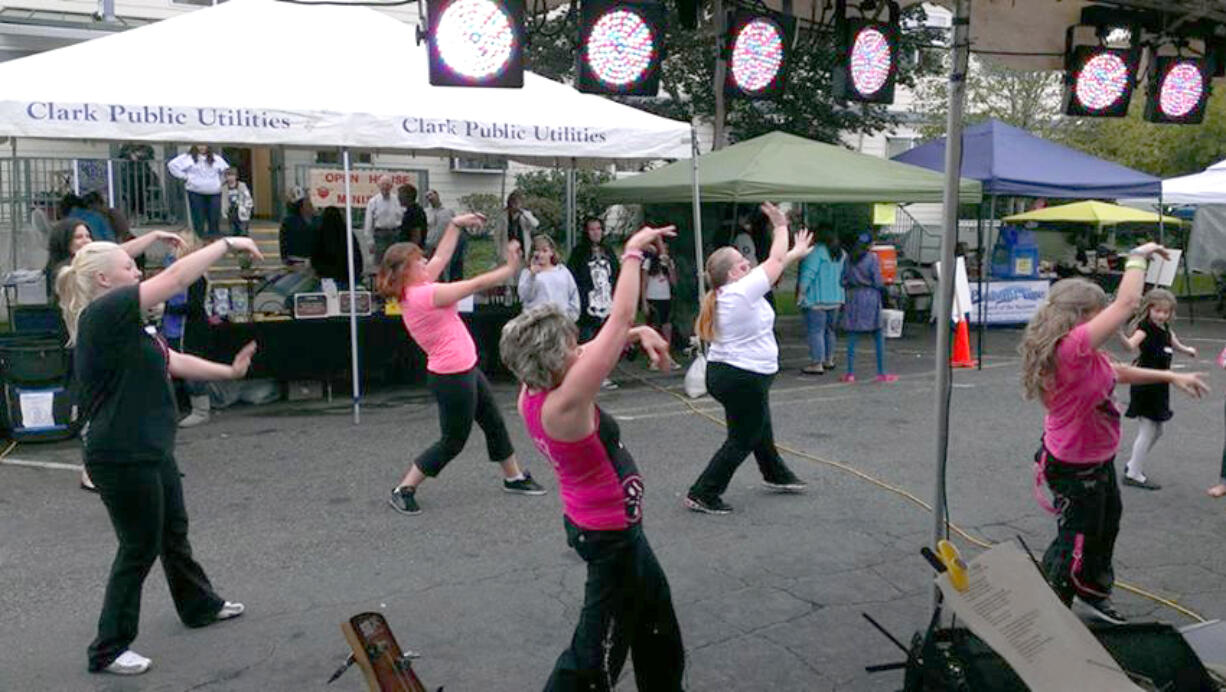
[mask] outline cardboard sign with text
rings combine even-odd
[[[370,169],[365,168],[350,170],[350,191],[353,208],[364,208],[371,198],[379,193],[378,186],[378,179],[385,174],[392,178],[393,185],[392,196],[396,194],[395,189],[404,184],[412,184],[417,188],[419,204],[424,197],[424,171],[414,170]],[[331,168],[310,168],[308,184],[312,204],[318,209],[330,206],[342,207],[346,204],[345,193],[345,175],[342,169]]]

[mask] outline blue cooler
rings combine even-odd
[[[1024,279],[1037,278],[1039,273],[1039,251],[1033,231],[1028,229],[1006,226],[1001,229],[991,257],[991,269],[992,279]]]

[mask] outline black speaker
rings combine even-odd
[[[1027,692],[1028,688],[1005,661],[968,629],[938,629],[925,638],[921,632],[915,635],[904,681],[904,692],[979,692],[987,690],[994,692]],[[1199,659],[1178,631],[1170,625],[1155,623],[1139,623],[1126,625],[1092,624],[1088,628],[1127,672],[1147,678],[1159,689],[1175,692],[1213,692],[1218,689]]]

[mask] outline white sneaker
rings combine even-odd
[[[601,388],[609,391],[616,390],[620,387],[614,382],[610,379],[606,378],[601,382]]]
[[[208,422],[210,418],[210,414],[207,412],[193,411],[179,422],[179,428],[188,428],[203,424]]]
[[[226,601],[216,615],[216,620],[226,620],[231,619],[243,614],[245,607],[242,603],[238,603]]]
[[[103,669],[103,672],[119,675],[138,675],[146,672],[152,664],[151,660],[136,653],[130,650],[125,650],[109,665]]]

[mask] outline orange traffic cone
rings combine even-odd
[[[955,336],[951,361],[951,367],[960,368],[973,368],[977,367],[977,361],[971,358],[968,320],[962,319],[957,324],[955,331]]]

